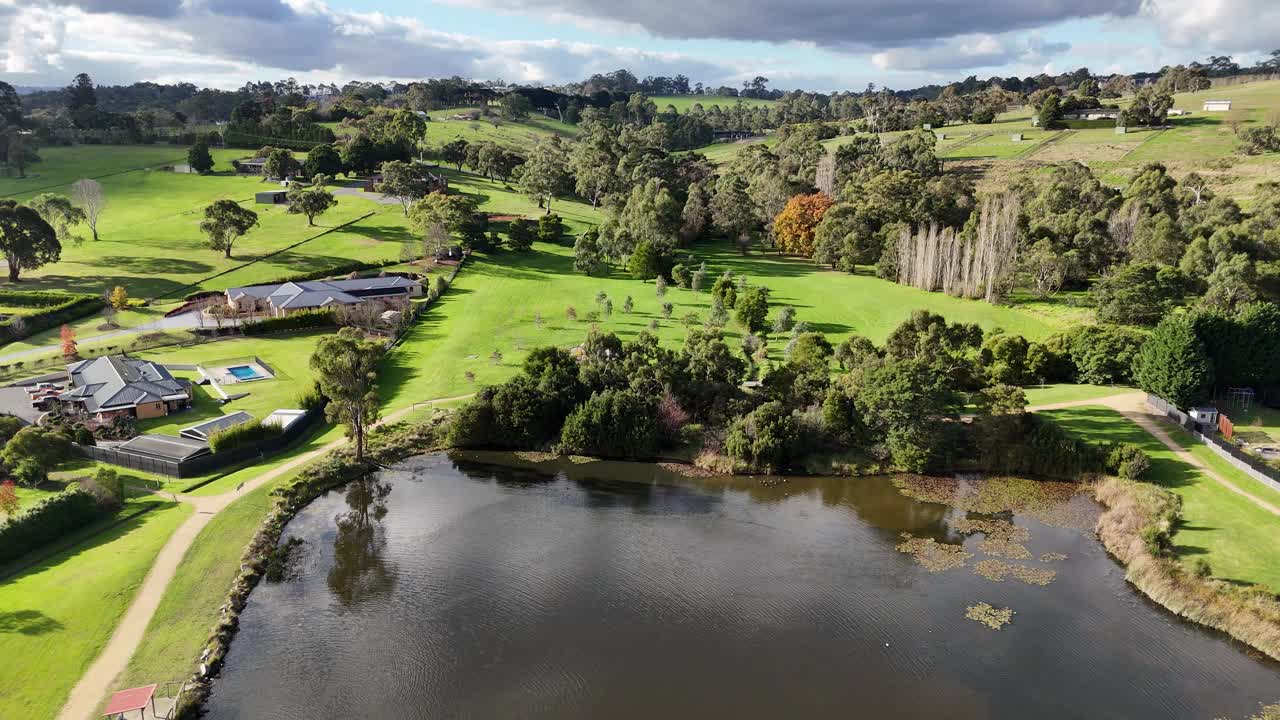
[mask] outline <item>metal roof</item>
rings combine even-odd
[[[155,434],[138,436],[116,447],[117,450],[143,456],[178,462],[209,453],[210,449],[206,442],[179,437]]]
[[[227,296],[233,301],[245,296],[261,299],[268,299],[275,307],[293,309],[313,307],[324,307],[335,304],[359,304],[365,297],[389,294],[400,294],[421,286],[419,282],[399,276],[390,276],[326,281],[300,281],[271,285],[247,286],[227,289]]]
[[[187,384],[175,378],[166,368],[156,363],[120,355],[101,357],[72,364],[68,369],[71,389],[61,394],[59,400],[70,402],[82,402],[88,412],[128,408],[143,403],[189,398]]]
[[[250,413],[243,411],[238,411],[233,413],[210,419],[182,429],[179,432],[180,437],[204,441],[217,432],[251,421],[253,417]]]

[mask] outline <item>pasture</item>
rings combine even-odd
[[[713,106],[718,106],[723,110],[727,110],[739,104],[748,107],[766,107],[776,104],[774,100],[716,95],[657,95],[649,97],[657,106],[660,112],[665,110],[669,104],[679,113],[689,112],[695,104],[701,104],[705,110]]]

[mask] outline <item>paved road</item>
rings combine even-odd
[[[93,662],[74,688],[58,716],[59,720],[89,720],[107,697],[109,691],[144,637],[146,629],[183,558],[200,532],[214,516],[240,497],[346,443],[342,437],[245,482],[238,490],[212,496],[177,495],[178,501],[193,505],[194,513],[166,541],[130,605],[101,654]],[[380,423],[394,423],[423,405],[444,403],[467,398],[469,395],[434,400],[398,410],[386,416]]]

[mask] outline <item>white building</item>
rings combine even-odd
[[[1220,99],[1216,100],[1207,100],[1203,102],[1203,111],[1216,111],[1218,112],[1231,110],[1231,105],[1232,101],[1228,99]]]

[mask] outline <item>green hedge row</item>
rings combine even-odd
[[[66,534],[81,528],[111,513],[111,508],[102,506],[92,494],[77,487],[71,487],[62,492],[39,501],[23,512],[0,524],[0,564],[8,563],[35,549],[56,540]]]
[[[101,297],[94,295],[35,291],[29,292],[0,290],[0,304],[24,307],[41,307],[40,311],[22,316],[23,327],[20,332],[12,328],[15,315],[0,321],[0,340],[11,341],[20,339],[62,324],[91,314],[100,310],[105,306],[105,302]]]
[[[212,453],[217,453],[252,445],[258,445],[277,438],[284,434],[281,426],[277,424],[263,424],[259,418],[255,420],[237,425],[215,433],[210,437],[208,442]]]
[[[376,262],[354,261],[308,273],[283,276],[274,279],[255,282],[254,285],[262,285],[283,284],[289,282],[299,282],[343,276],[369,270],[379,270],[386,267],[402,264],[401,260],[390,259]]]
[[[241,326],[245,335],[258,335],[279,332],[326,327],[331,327],[337,324],[333,311],[329,309],[303,311],[280,317],[274,317]]]

